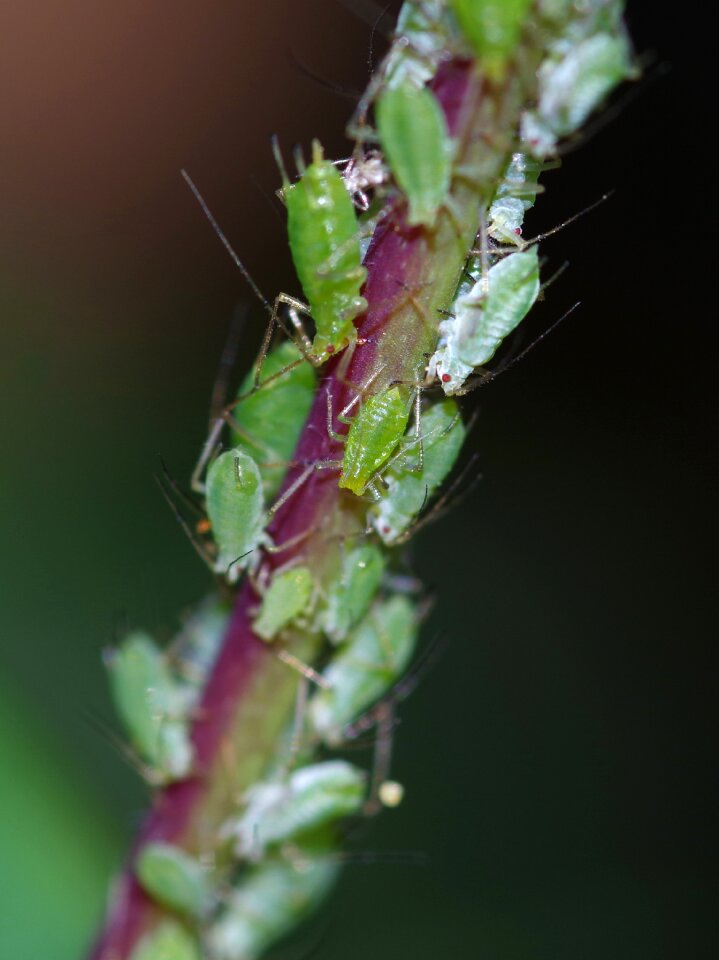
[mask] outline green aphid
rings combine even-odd
[[[333,643],[340,643],[345,640],[350,630],[363,618],[375,597],[383,576],[385,561],[382,551],[374,544],[366,543],[343,553],[339,577],[327,590],[325,606],[318,620],[318,624]]]
[[[312,357],[322,359],[345,348],[357,339],[353,320],[367,309],[367,301],[359,294],[366,278],[366,271],[361,262],[359,229],[353,204],[340,173],[334,164],[324,159],[321,145],[314,140],[311,164],[303,171],[298,182],[290,184],[285,175],[283,186],[288,216],[288,231],[291,255],[315,324],[316,333],[312,346]]]
[[[279,940],[316,909],[331,889],[340,871],[340,862],[336,856],[300,852],[296,861],[292,862],[282,859],[271,860],[251,869],[242,875],[237,888],[229,894],[225,908],[209,929],[206,938],[211,957],[215,960],[259,960],[274,943]]]
[[[195,918],[204,916],[208,911],[212,902],[211,890],[206,869],[193,857],[180,848],[167,843],[152,843],[144,845],[138,856],[135,865],[136,876],[143,889],[160,904],[186,916]]]
[[[367,398],[352,421],[346,439],[339,483],[339,487],[348,489],[360,497],[396,449],[405,432],[409,418],[410,406],[399,388],[395,386]]]
[[[309,568],[302,566],[297,566],[275,574],[263,597],[259,615],[253,624],[253,631],[267,642],[273,640],[279,632],[307,611],[311,601],[313,592],[313,580]]]
[[[377,127],[380,141],[395,180],[408,200],[408,222],[410,226],[421,225],[431,229],[435,225],[438,213],[447,198],[451,180],[454,151],[444,114],[436,97],[428,87],[417,88],[407,83],[399,87],[385,89],[380,96],[376,108]]]
[[[198,604],[183,620],[181,629],[168,648],[168,656],[182,679],[198,688],[203,686],[212,668],[227,628],[231,611],[230,603],[211,594]]]
[[[493,80],[502,80],[505,74],[507,65],[515,52],[532,0],[450,0],[450,6],[466,39],[479,59],[481,70]]]
[[[237,855],[257,861],[263,857],[267,848],[296,838],[359,812],[366,794],[366,773],[343,760],[328,760],[296,769],[286,779],[255,784],[247,792],[245,809],[241,817],[228,825],[225,832],[234,837]]]
[[[422,416],[423,463],[421,471],[410,471],[399,462],[392,464],[383,475],[383,482],[386,488],[380,501],[370,508],[370,522],[386,545],[390,545],[403,540],[422,510],[452,469],[459,455],[466,432],[454,400],[446,399],[431,406]]]
[[[176,921],[170,920],[164,920],[141,938],[139,942],[130,955],[130,960],[203,960],[197,941],[182,924]]]
[[[375,605],[359,626],[353,630],[345,645],[335,656],[323,674],[326,685],[313,696],[309,706],[309,718],[312,729],[329,747],[342,744],[344,728],[389,692],[396,681],[402,676],[414,651],[417,635],[417,621],[414,609],[406,597],[396,596],[383,603]]]
[[[229,582],[236,582],[242,572],[256,561],[258,548],[268,543],[264,528],[266,518],[261,474],[253,458],[247,452],[237,449],[221,453],[211,464],[207,473],[205,496],[207,513],[217,550],[213,565],[215,572],[226,576]]]
[[[263,483],[266,501],[270,502],[277,493],[293,454],[313,400],[316,383],[316,375],[311,363],[301,362],[302,355],[294,342],[286,341],[268,353],[262,366],[262,381],[253,393],[254,371],[249,373],[241,385],[237,396],[244,398],[234,406],[231,437],[231,445],[250,455],[257,463]]]
[[[174,678],[165,657],[147,634],[137,631],[130,634],[117,649],[110,652],[107,659],[112,696],[119,716],[127,731],[131,744],[148,767],[147,775],[151,782],[163,783],[185,778],[192,768],[193,753],[189,737],[188,719],[196,693],[195,688],[180,682]]]

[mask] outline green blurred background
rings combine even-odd
[[[695,66],[681,68],[682,22],[654,20],[654,5],[630,4],[630,25],[648,68],[646,81],[618,97],[623,110],[544,180],[549,191],[529,225],[530,233],[552,226],[613,188],[614,198],[545,245],[548,274],[568,258],[572,264],[534,315],[525,337],[536,335],[579,298],[583,306],[512,371],[469,400],[481,412],[472,440],[484,479],[459,508],[420,536],[413,562],[438,597],[427,635],[449,639],[444,657],[403,709],[395,773],[407,785],[407,801],[355,842],[356,849],[426,853],[427,866],[392,863],[349,867],[331,908],[278,957],[451,957],[494,960],[611,960],[715,956],[714,856],[709,844],[713,677],[710,673],[714,544],[710,471],[714,458],[709,331],[716,297],[697,290],[709,245],[707,200],[716,172],[692,133],[702,83]],[[249,294],[178,176],[186,166],[265,291],[295,290],[274,191],[278,181],[267,139],[277,131],[285,148],[318,134],[334,156],[347,152],[341,133],[352,104],[329,87],[358,91],[366,81],[370,28],[335,0],[248,2],[52,3],[33,0],[6,12],[0,66],[0,280],[2,427],[2,646],[0,653],[0,955],[1,960],[79,959],[100,915],[108,879],[141,816],[146,794],[107,736],[114,726],[99,654],[126,625],[144,625],[168,637],[180,611],[211,585],[152,483],[160,453],[180,479],[187,476],[204,434],[210,389],[230,318]],[[263,328],[262,313],[253,305],[241,353],[248,364]]]

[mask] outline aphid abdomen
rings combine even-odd
[[[239,559],[256,549],[262,540],[264,516],[262,485],[259,469],[253,459],[241,450],[231,450],[219,455],[208,470],[206,488],[206,506],[218,552],[215,562],[215,571],[226,575],[231,582],[236,581],[240,573],[248,564],[248,559]]]
[[[343,349],[356,338],[356,332],[352,321],[366,309],[367,305],[360,291],[366,277],[366,270],[362,266],[357,222],[352,201],[348,194],[341,175],[335,166],[322,158],[321,146],[315,143],[313,150],[313,161],[296,184],[286,190],[289,241],[293,260],[316,326],[316,333],[312,351],[317,357]]]
[[[439,211],[446,198],[450,185],[453,150],[444,114],[434,94],[427,88],[417,88],[406,84],[400,87],[385,90],[377,103],[377,125],[381,143],[396,181],[406,196],[408,203],[408,222],[411,226],[420,225],[433,229]]]
[[[400,441],[405,431],[409,417],[409,405],[397,386],[382,393],[374,395],[367,400],[351,424],[345,447],[339,486],[350,490],[357,495],[362,495],[377,472],[388,460]]]

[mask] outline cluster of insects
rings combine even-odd
[[[411,592],[392,591],[393,548],[409,540],[457,462],[467,430],[455,398],[471,389],[484,367],[527,314],[541,292],[536,240],[522,239],[523,218],[535,201],[540,173],[550,165],[559,141],[573,133],[619,79],[629,73],[628,48],[619,24],[620,4],[614,0],[588,0],[578,14],[570,0],[537,0],[545,24],[570,24],[555,36],[540,70],[537,101],[524,113],[513,153],[492,197],[478,200],[479,236],[453,301],[438,326],[438,339],[417,382],[384,384],[379,364],[338,413],[331,387],[327,388],[326,448],[334,454],[308,463],[293,459],[318,392],[319,370],[329,359],[364,349],[355,324],[366,310],[364,252],[372,231],[395,202],[402,204],[407,225],[433,232],[443,211],[452,216],[452,182],[471,174],[457,168],[455,148],[431,82],[447,57],[475,57],[494,84],[506,77],[531,0],[418,0],[403,4],[393,45],[359,103],[348,129],[357,146],[351,158],[334,163],[315,140],[309,163],[295,150],[296,177],[290,178],[276,142],[290,249],[304,300],[282,292],[269,304],[221,235],[270,316],[259,360],[229,405],[215,418],[191,482],[199,517],[194,529],[183,519],[200,553],[228,593],[244,576],[250,579],[257,599],[252,632],[301,673],[299,709],[287,734],[287,753],[244,794],[216,838],[217,847],[230,848],[239,866],[224,890],[213,883],[214,850],[197,857],[170,843],[145,844],[134,867],[143,890],[174,914],[139,943],[131,960],[198,960],[198,947],[186,924],[201,926],[206,955],[214,960],[253,960],[323,898],[338,870],[335,835],[338,824],[401,799],[401,787],[389,779],[387,742],[377,749],[374,774],[326,753],[346,745],[357,729],[382,728],[391,711],[394,691],[414,655],[420,616]],[[107,656],[113,695],[135,756],[150,784],[167,786],[195,773],[190,728],[230,616],[227,600],[207,600],[188,618],[175,641],[162,651],[145,632],[135,631]],[[302,550],[304,539],[322,534],[313,528],[276,543],[270,531],[273,519],[316,471],[329,471],[362,526],[331,541],[337,561],[318,575]],[[326,655],[319,669],[299,662],[290,649],[297,631],[324,637]],[[278,327],[290,335],[275,344]],[[342,384],[341,363],[332,382]]]

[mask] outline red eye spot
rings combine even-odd
[[[521,235],[522,231],[522,229],[523,228],[519,227],[514,230],[514,231],[516,235]]]
[[[391,528],[388,526],[384,526],[383,528],[383,532],[384,534],[388,534],[391,532]]]
[[[451,375],[444,373],[441,378],[442,382],[446,383],[452,380]]]
[[[328,345],[326,349],[328,354],[333,354],[335,349],[334,346],[330,344],[331,345]]]

